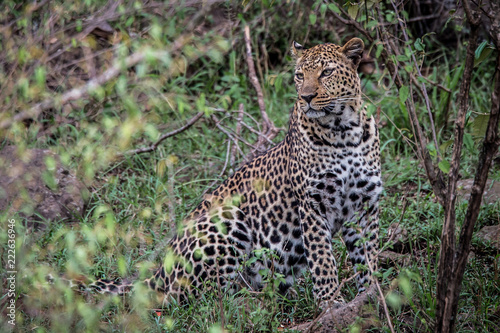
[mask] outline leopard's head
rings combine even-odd
[[[295,73],[295,83],[298,94],[299,109],[309,118],[318,118],[326,116],[342,116],[347,108],[353,112],[361,106],[360,83],[357,71],[364,47],[363,41],[358,38],[353,38],[342,47],[334,44],[321,44],[305,50],[300,44],[293,41],[291,51],[296,62]]]

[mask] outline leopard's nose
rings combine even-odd
[[[301,95],[301,98],[308,103],[310,103],[314,97],[315,97],[319,94],[317,93],[313,94],[307,95]]]

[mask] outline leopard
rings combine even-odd
[[[364,44],[360,38],[352,38],[342,46],[330,43],[320,44],[307,49],[295,41],[291,44],[291,56],[295,63],[294,78],[297,97],[291,112],[288,132],[282,141],[242,166],[204,198],[176,230],[164,249],[164,260],[151,278],[144,281],[148,288],[166,296],[183,300],[199,296],[212,281],[223,287],[245,286],[257,290],[263,287],[262,269],[272,269],[283,276],[278,290],[284,294],[308,270],[312,281],[314,297],[321,302],[343,302],[339,292],[338,268],[333,250],[333,237],[340,231],[355,272],[359,294],[372,283],[372,274],[377,268],[376,254],[378,249],[379,217],[379,199],[382,189],[379,135],[376,120],[367,115],[367,109],[362,100],[360,80],[357,69],[363,54]],[[133,290],[133,285],[100,279],[91,285],[98,293],[124,294]],[[262,250],[272,251],[274,256],[255,258],[255,252]]]

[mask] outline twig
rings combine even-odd
[[[252,287],[246,280],[243,276],[240,271],[238,271],[238,275],[239,275],[241,279],[249,290],[249,291],[253,292],[253,288]]]
[[[226,158],[225,157],[225,162],[221,171],[219,175],[219,178],[221,178],[224,174],[227,168],[229,161],[231,158],[231,141],[232,140],[228,139],[227,147]]]
[[[250,144],[249,142],[240,137],[238,137],[234,135],[227,130],[220,124],[220,120],[214,115],[211,116],[212,119],[215,123],[217,127],[220,130],[235,142],[236,145],[238,140],[244,143],[248,146],[254,149],[256,149],[255,145]],[[242,153],[241,149],[239,149],[241,153]]]
[[[249,72],[250,80],[256,91],[257,95],[258,103],[262,119],[263,119],[263,132],[266,133],[271,128],[271,124],[266,112],[265,107],[264,99],[261,87],[256,75],[254,62],[253,62],[251,45],[250,34],[250,29],[247,24],[244,29],[244,34],[246,49],[246,59],[248,67]]]
[[[150,152],[156,149],[161,142],[170,137],[178,134],[184,131],[196,123],[204,114],[204,112],[200,112],[197,114],[187,122],[184,126],[161,136],[153,145],[146,147],[136,149],[127,151],[125,154],[139,154],[143,153]]]
[[[420,77],[422,78],[428,82],[432,85],[437,87],[442,90],[448,93],[449,93],[453,92],[449,89],[440,84],[435,82],[424,76]]]
[[[269,118],[266,112],[263,94],[259,81],[256,75],[255,68],[252,56],[252,52],[250,34],[250,29],[247,24],[244,29],[244,34],[246,49],[246,58],[249,71],[250,80],[256,91],[257,95],[258,103],[262,120],[262,132],[265,134],[260,136],[256,144],[256,148],[252,151],[251,155],[255,156],[256,152],[265,150],[267,146],[266,141],[270,141],[279,133],[280,129],[277,129],[274,124]]]
[[[388,323],[388,325],[392,333],[395,333],[393,325],[390,316],[388,308],[386,303],[385,298],[379,283],[377,279],[374,274],[374,270],[370,260],[368,257],[368,252],[366,246],[366,244],[364,244],[365,258],[372,277],[372,281],[374,282],[377,289],[380,297],[379,298],[383,305],[385,315],[387,319]]]
[[[243,103],[240,103],[238,113],[236,128],[236,135],[240,136],[242,122],[243,122],[244,111],[244,107]],[[237,147],[233,145],[231,153],[230,164],[231,168],[235,168],[236,153]]]
[[[423,77],[419,66],[416,60],[415,54],[412,50],[408,35],[406,31],[406,25],[399,15],[399,11],[397,7],[392,0],[390,1],[394,9],[395,13],[403,34],[407,46],[410,52],[413,64],[417,71],[418,77]],[[429,99],[426,89],[425,84],[421,81],[421,90],[424,96],[425,103],[428,113],[428,115],[431,127],[432,135],[435,147],[438,154],[440,158],[442,158],[440,152],[436,134],[434,122]]]

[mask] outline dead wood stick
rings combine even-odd
[[[242,142],[253,149],[257,149],[255,145],[250,144],[248,141],[244,140],[241,136],[237,136],[232,133],[231,133],[220,124],[222,122],[214,115],[210,116],[215,123],[217,125],[215,126],[230,138],[234,141],[234,142],[236,145],[238,140]],[[241,149],[240,152],[242,152]]]
[[[329,311],[330,311],[335,304],[332,302],[333,303],[329,303],[328,307],[324,309],[323,310],[312,322],[308,323],[305,324],[309,326],[308,327],[306,333],[310,333],[313,328],[315,328],[316,325],[321,318]],[[360,274],[358,273],[357,273],[347,279],[342,280],[341,284],[338,287],[335,293],[332,298],[333,299],[337,298],[339,295],[342,288],[344,287],[345,283],[346,283],[352,280]],[[303,325],[298,325],[301,326]]]
[[[236,135],[239,136],[241,132],[242,123],[243,121],[244,111],[244,107],[243,103],[240,103],[238,113],[236,128]],[[230,167],[234,169],[235,167],[237,149],[238,148],[234,145],[233,145],[231,153],[230,163]]]
[[[394,329],[389,312],[386,301],[385,302],[385,297],[378,281],[374,274],[374,269],[368,256],[368,252],[366,246],[366,244],[364,244],[364,248],[366,261],[370,272],[372,276],[371,275],[372,280],[376,287],[379,294],[379,299],[383,306],[384,311],[387,321],[389,327],[391,331],[391,333],[395,333]]]
[[[200,112],[197,114],[192,118],[183,126],[177,129],[162,135],[157,141],[150,146],[131,150],[128,151],[124,154],[130,155],[135,154],[139,154],[143,153],[150,152],[156,149],[161,142],[170,137],[178,134],[184,131],[193,125],[204,115],[204,112]]]
[[[263,119],[263,128],[262,132],[266,133],[272,126],[266,112],[263,94],[260,84],[255,71],[255,67],[252,56],[252,52],[250,34],[250,29],[247,24],[244,29],[244,34],[246,49],[246,59],[248,67],[249,72],[250,80],[256,91],[257,95],[258,103],[262,119]]]
[[[373,283],[369,289],[364,292],[359,294],[351,301],[336,309],[330,308],[322,313],[313,323],[306,323],[295,326],[291,329],[302,331],[320,333],[325,333],[340,332],[346,327],[354,322],[359,315],[362,307],[370,302],[375,293],[375,286]],[[321,324],[321,327],[317,327],[317,324]],[[336,320],[332,320],[333,317]]]

